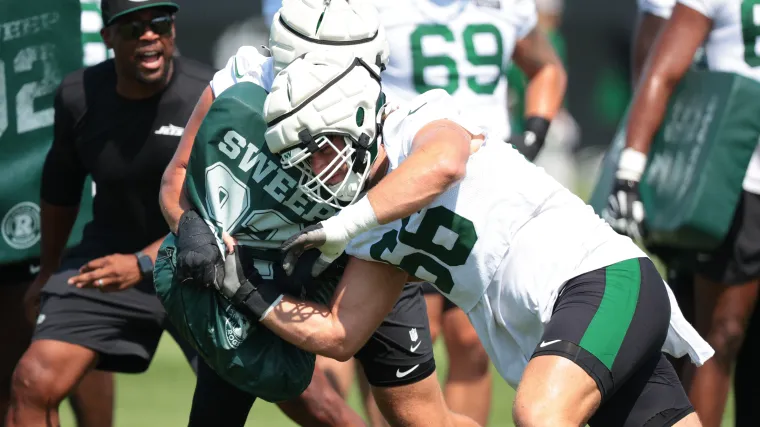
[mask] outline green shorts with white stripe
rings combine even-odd
[[[532,357],[551,355],[568,358],[585,370],[596,383],[602,396],[602,404],[589,422],[589,426],[665,426],[694,412],[674,370],[661,351],[668,331],[670,316],[670,304],[664,283],[652,262],[647,258],[626,260],[576,277],[568,281],[561,291],[541,341]]]

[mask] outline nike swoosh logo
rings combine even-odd
[[[419,347],[421,344],[421,342],[418,342],[416,345],[411,347],[410,350],[411,352],[415,352]]]
[[[406,371],[403,371],[397,370],[396,374],[397,378],[402,378],[406,376],[412,372],[419,367],[419,363],[418,365],[416,365]]]
[[[30,264],[29,266],[29,270],[30,274],[34,275],[39,273],[41,269],[40,265],[34,265]]]
[[[561,341],[562,340],[557,339],[557,340],[548,341],[544,341],[539,344],[539,348],[543,348]]]
[[[235,58],[234,61],[234,72],[237,78],[243,78],[244,76],[245,75],[241,75],[238,70],[237,58]]]
[[[423,107],[428,103],[426,101],[425,103],[416,108],[417,109],[411,110],[409,111],[408,116],[413,114]]]

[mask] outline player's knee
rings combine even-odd
[[[65,397],[65,393],[57,390],[55,373],[43,364],[39,358],[32,354],[27,353],[21,359],[15,368],[11,382],[11,392],[13,400],[18,402],[22,402],[26,405],[43,406],[57,406],[60,401]]]
[[[706,339],[715,351],[714,358],[720,363],[730,367],[736,358],[744,340],[745,334],[745,325],[737,318],[724,318],[716,321]]]
[[[551,424],[542,423],[546,414],[536,405],[532,402],[523,402],[522,399],[516,398],[513,404],[513,419],[516,426],[521,427],[528,427],[547,426]]]
[[[526,401],[517,397],[513,404],[513,419],[516,427],[555,427],[570,426],[563,414],[553,411],[548,402],[542,401]]]

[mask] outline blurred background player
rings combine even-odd
[[[163,330],[165,314],[155,294],[152,282],[152,268],[158,246],[167,230],[156,200],[162,174],[175,149],[196,100],[213,74],[211,69],[181,58],[174,58],[174,15],[179,6],[171,1],[147,0],[137,3],[125,0],[102,1],[103,41],[114,50],[114,59],[68,74],[55,92],[55,84],[48,89],[55,97],[54,111],[46,112],[46,118],[54,117],[54,140],[43,167],[41,197],[41,248],[40,273],[28,290],[27,309],[32,315],[40,305],[32,344],[20,360],[14,372],[10,406],[6,421],[9,426],[59,425],[58,405],[91,369],[121,372],[141,372],[147,369]],[[88,174],[98,184],[93,204],[93,217],[84,230],[81,243],[64,256],[62,252],[80,208],[82,191]]]
[[[4,426],[9,399],[11,377],[17,362],[30,343],[34,327],[34,319],[25,314],[23,298],[39,270],[40,240],[40,183],[44,158],[53,138],[53,95],[63,76],[85,65],[92,65],[106,59],[106,48],[97,32],[101,27],[98,4],[94,0],[51,0],[30,2],[6,1],[0,3],[0,26],[3,30],[0,52],[0,153],[0,169],[4,171],[0,184],[0,231],[3,237],[0,242],[0,323],[7,326],[0,328],[0,342],[4,343],[0,356],[0,426]],[[113,410],[113,387],[111,373],[93,371],[86,375],[72,393],[70,400],[80,427],[112,426]],[[75,246],[81,237],[81,228],[91,217],[92,189],[87,185],[82,195],[82,206],[74,230],[65,247]]]
[[[629,213],[638,197],[638,184],[652,140],[663,118],[666,104],[673,90],[692,63],[695,55],[703,44],[707,68],[714,71],[734,72],[760,82],[760,68],[756,40],[759,34],[756,3],[738,0],[679,0],[657,36],[645,66],[638,65],[641,74],[627,129],[627,141],[618,171],[619,180],[614,191],[620,204],[624,199]],[[716,350],[715,356],[695,371],[689,389],[689,397],[705,426],[717,426],[721,424],[730,385],[731,370],[742,346],[757,340],[746,331],[755,310],[760,272],[760,152],[756,150],[744,178],[742,194],[730,230],[723,243],[711,253],[697,254],[695,266],[694,295],[694,315],[696,328]],[[642,219],[630,213],[619,216],[637,228]],[[743,377],[736,385],[756,379],[736,372]],[[656,31],[642,24],[638,31]],[[746,351],[753,355],[754,345],[750,345]],[[737,405],[746,406],[743,399],[737,399]],[[667,8],[663,7],[662,17],[667,18]],[[741,423],[737,413],[737,426]]]
[[[638,84],[648,58],[657,37],[672,13],[677,0],[638,0],[639,13],[637,19],[632,55],[632,83],[634,87]],[[760,348],[756,339],[745,339],[738,354],[734,372],[735,426],[751,425],[757,418],[757,411],[755,403],[760,397],[760,392],[754,383],[760,376],[754,362],[760,354]],[[690,262],[694,255],[683,251],[677,252],[672,248],[648,248],[667,264],[667,279],[687,320],[694,323],[694,269]],[[708,67],[703,44],[697,48],[693,61],[692,67],[703,69]],[[744,336],[753,337],[757,335],[760,319],[755,308]],[[675,360],[674,364],[687,390],[689,389],[691,375],[683,369],[685,366],[682,360]]]

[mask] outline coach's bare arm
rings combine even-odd
[[[351,258],[350,259],[329,307],[321,304],[303,301],[287,296],[264,317],[260,322],[285,340],[304,350],[320,355],[343,361],[350,360],[367,341],[396,303],[408,278],[407,273],[388,264]]]

